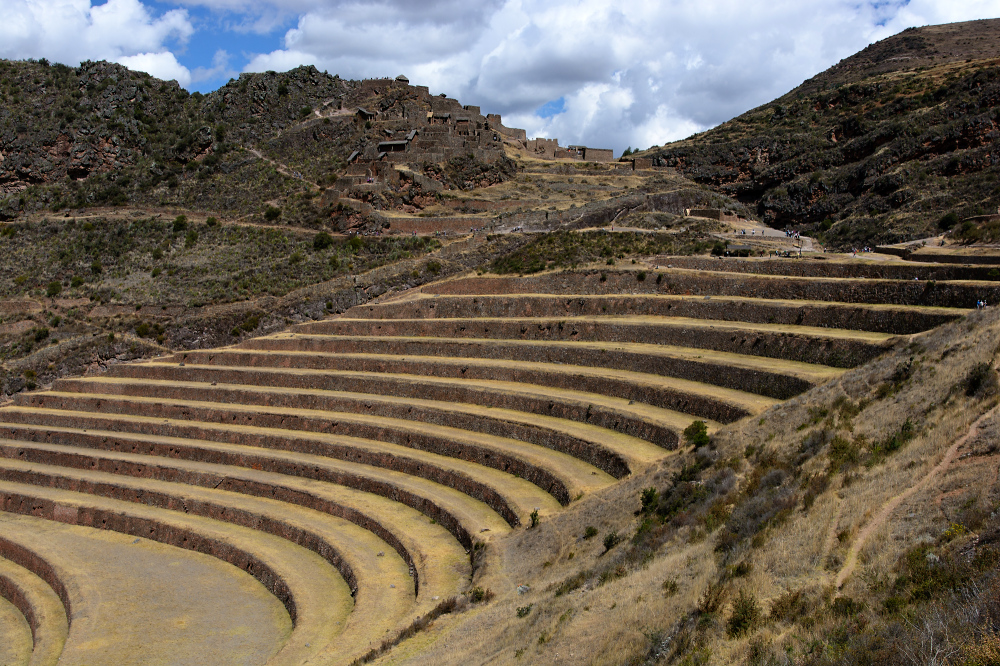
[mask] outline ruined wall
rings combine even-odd
[[[583,159],[587,161],[596,162],[612,162],[614,158],[612,149],[601,149],[585,147],[583,150]]]

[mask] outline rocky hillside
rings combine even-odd
[[[939,233],[965,218],[997,212],[1000,196],[997,177],[1000,172],[1000,111],[1000,54],[1000,19],[910,29],[873,45],[820,74],[775,101],[752,110],[709,131],[642,153],[754,208],[770,225],[780,228],[789,226],[821,236],[834,247],[901,241]],[[955,231],[973,241],[984,233],[977,226],[967,225]]]
[[[419,90],[408,86],[381,89],[323,73],[310,66],[281,73],[244,74],[208,95],[187,93],[177,85],[108,62],[86,62],[76,68],[48,62],[0,62],[0,220],[10,220],[26,214],[103,206],[173,207],[259,221],[276,221],[307,227],[340,229],[358,221],[332,198],[319,196],[343,174],[350,154],[386,139],[382,118],[392,118],[408,103],[415,113]],[[512,174],[511,164],[485,165],[476,162],[434,166],[432,175],[446,187],[459,187],[474,173],[479,180],[501,181]],[[378,111],[380,120],[358,123],[352,111],[361,105]]]

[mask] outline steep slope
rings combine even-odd
[[[1000,19],[910,29],[873,45],[811,79],[785,95],[702,134],[641,153],[750,206],[773,227],[791,227],[820,234],[835,247],[918,238],[937,233],[965,218],[998,212],[1000,156],[997,106],[1000,102]],[[960,230],[969,239],[978,237],[972,226]],[[955,213],[941,223],[944,214]]]
[[[462,111],[465,116],[448,120],[462,137],[456,141],[450,127],[425,128],[427,134],[445,135],[446,148],[428,156],[428,162],[441,164],[427,171],[445,188],[461,188],[471,179],[477,184],[503,181],[511,175],[514,166],[504,158],[502,144],[480,116],[477,127],[461,129],[462,122],[476,121],[478,109],[465,110],[456,100],[430,96],[427,89],[392,80],[347,81],[306,66],[282,73],[244,74],[208,95],[189,94],[172,81],[168,83],[108,62],[86,62],[75,68],[43,62],[0,61],[0,194],[0,219],[11,219],[30,213],[106,205],[115,206],[178,207],[264,221],[265,211],[277,211],[267,218],[314,228],[357,223],[355,206],[338,205],[338,196],[324,192],[344,177],[353,152],[375,158],[380,141],[406,138],[404,128],[428,126],[431,114]],[[369,109],[367,121],[355,114],[358,109]],[[410,195],[418,195],[422,189],[415,183]]]
[[[984,664],[996,653],[997,589],[1000,489],[997,484],[997,380],[995,371],[998,312],[976,311],[936,329],[898,340],[894,350],[753,416],[719,428],[707,441],[688,436],[676,453],[649,470],[588,496],[531,530],[516,532],[489,544],[495,559],[477,573],[477,583],[497,593],[491,604],[435,621],[424,637],[404,644],[377,663],[713,664],[900,665],[917,663]],[[512,312],[533,311],[541,305],[525,296],[461,297],[441,287],[437,299],[386,304],[381,311],[396,310],[399,324],[416,315],[447,320],[458,307],[490,314],[505,300],[519,300]],[[566,337],[583,329],[577,313],[602,308],[577,294],[575,276],[555,273],[549,279],[562,293],[548,307],[565,308]],[[719,313],[735,311],[715,291],[708,302],[697,292],[683,301],[693,305],[715,303]],[[519,293],[524,279],[499,285],[498,293]],[[762,274],[772,267],[765,262],[748,262]],[[802,262],[822,274],[830,264]],[[938,270],[913,263],[896,270]],[[604,302],[639,300],[619,293]],[[735,378],[735,363],[717,377]]]

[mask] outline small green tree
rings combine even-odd
[[[334,241],[330,234],[324,231],[321,231],[314,236],[313,241],[313,248],[317,251],[321,251],[326,249],[333,245]]]
[[[683,437],[687,443],[696,447],[706,446],[710,443],[710,439],[707,433],[707,424],[703,421],[699,420],[691,423],[683,432]]]
[[[938,227],[942,230],[946,231],[954,227],[959,221],[957,214],[953,212],[949,212],[940,218],[938,222]]]
[[[649,487],[644,489],[640,492],[641,508],[641,513],[648,513],[655,509],[659,499],[659,494],[655,487]]]
[[[57,281],[51,281],[47,286],[46,291],[46,295],[51,298],[57,296],[62,290],[62,286],[61,282]]]
[[[732,613],[727,622],[727,633],[730,638],[737,638],[752,630],[760,620],[761,610],[754,594],[741,589],[737,598],[733,603]]]

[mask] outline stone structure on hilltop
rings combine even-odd
[[[445,95],[431,95],[427,87],[410,85],[406,76],[364,80],[350,92],[337,98],[336,115],[353,116],[353,122],[365,129],[365,140],[348,157],[348,167],[332,189],[371,203],[382,193],[402,191],[413,185],[417,191],[428,193],[441,190],[445,185],[426,174],[428,164],[442,164],[458,158],[490,166],[505,158],[505,142],[541,159],[564,159],[597,162],[613,162],[613,150],[580,146],[560,147],[557,139],[527,139],[525,130],[505,127],[499,114],[483,115],[479,106],[465,105]]]
[[[580,146],[560,147],[557,139],[527,139],[525,130],[505,127],[499,114],[483,115],[479,106],[460,104],[457,100],[444,95],[432,96],[426,86],[411,86],[405,75],[394,78],[364,80],[356,92],[359,98],[382,97],[378,109],[358,106],[355,113],[357,122],[378,123],[381,141],[374,142],[351,155],[350,161],[369,164],[378,161],[417,166],[427,162],[440,163],[458,157],[472,156],[475,160],[490,163],[504,156],[503,144],[505,140],[542,159],[569,159],[585,161],[608,162],[613,161],[613,150]]]
[[[457,100],[443,96],[432,96],[426,86],[411,86],[404,75],[392,79],[372,79],[363,81],[356,94],[361,97],[381,96],[378,108],[358,107],[355,113],[357,122],[378,123],[380,141],[372,141],[363,149],[352,154],[349,161],[367,164],[380,161],[418,166],[426,162],[434,163],[445,162],[456,157],[472,156],[478,161],[491,163],[504,156],[503,141],[500,132],[493,128],[477,106],[463,106]],[[385,173],[383,169],[375,169],[379,173]]]

